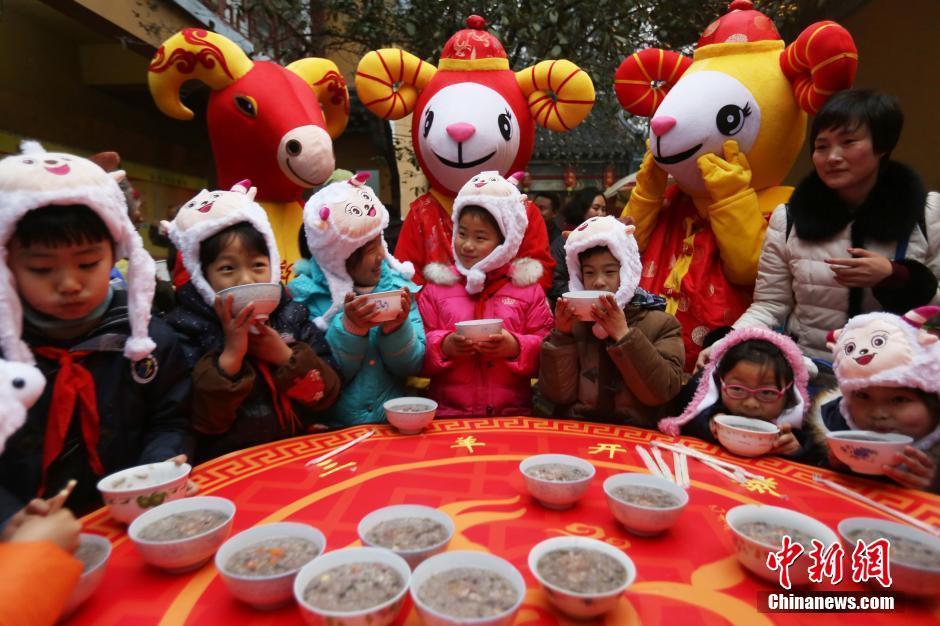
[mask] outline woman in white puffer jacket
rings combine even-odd
[[[833,96],[819,112],[810,131],[814,171],[797,186],[788,205],[780,205],[773,212],[763,245],[753,304],[734,324],[734,329],[755,326],[786,329],[808,357],[831,359],[825,340],[830,330],[841,328],[854,315],[875,311],[887,311],[901,314],[920,305],[939,304],[938,281],[940,274],[940,194],[926,192],[918,176],[909,168],[890,159],[903,123],[903,116],[894,96],[850,89]]]

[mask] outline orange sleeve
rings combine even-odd
[[[24,542],[0,543],[0,569],[5,573],[0,579],[0,626],[51,626],[56,623],[72,590],[76,587],[83,568],[81,562],[54,544],[44,541],[40,542]]]

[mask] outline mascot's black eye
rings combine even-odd
[[[426,118],[424,124],[423,131],[423,135],[425,139],[428,136],[432,125],[434,116],[433,111],[429,110],[426,115]]]
[[[236,106],[245,114],[253,118],[257,116],[257,108],[253,99],[248,96],[240,95],[235,95],[234,99]]]
[[[742,108],[732,104],[722,106],[716,117],[716,125],[718,129],[723,135],[732,136],[738,133],[743,127],[745,118],[749,116],[751,113],[749,104]]]
[[[512,136],[511,114],[508,110],[506,112],[499,115],[498,118],[498,126],[502,136],[507,142]]]
[[[16,389],[23,389],[26,385],[26,383],[24,379],[20,378],[15,378],[12,382],[12,386]]]

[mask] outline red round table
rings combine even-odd
[[[668,437],[654,431],[598,424],[521,417],[435,421],[422,435],[402,436],[389,426],[375,426],[376,434],[309,470],[304,463],[365,433],[369,426],[285,440],[227,455],[197,467],[191,475],[204,493],[230,498],[238,506],[232,534],[258,524],[283,520],[304,522],[320,528],[327,536],[328,550],[355,544],[357,522],[370,511],[389,504],[414,503],[436,507],[452,516],[458,529],[449,548],[490,551],[515,563],[530,585],[516,625],[573,624],[550,609],[525,563],[531,546],[546,538],[561,535],[590,536],[624,549],[637,564],[638,578],[603,624],[615,625],[678,623],[718,625],[820,624],[820,615],[758,612],[758,592],[776,589],[745,572],[737,563],[724,517],[727,510],[741,503],[765,503],[805,511],[833,528],[846,516],[884,517],[879,511],[813,483],[812,473],[821,473],[920,520],[940,524],[940,496],[830,473],[776,458],[749,460],[732,457],[701,441],[683,440],[688,446],[729,459],[768,478],[740,486],[690,458],[690,503],[675,526],[661,537],[642,538],[629,535],[610,515],[601,485],[608,475],[625,471],[647,472],[633,446]],[[271,612],[259,612],[232,599],[211,562],[196,572],[173,576],[144,565],[121,527],[101,509],[83,518],[84,531],[106,535],[115,547],[102,585],[68,623],[72,625],[234,625],[303,624],[298,609],[293,605]],[[572,510],[550,511],[535,503],[526,492],[517,465],[526,456],[549,452],[573,454],[593,462],[598,471],[587,495]],[[938,623],[940,603],[917,603],[899,599],[896,612],[829,615],[821,619],[865,624]],[[411,609],[399,620],[406,626],[421,622]],[[860,589],[843,583],[838,591]]]

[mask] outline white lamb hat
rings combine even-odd
[[[271,272],[270,282],[276,284],[280,282],[280,257],[273,231],[264,209],[254,200],[257,190],[247,179],[235,184],[229,191],[215,190],[203,190],[181,208],[172,222],[163,221],[161,225],[181,255],[184,266],[194,287],[211,307],[214,303],[217,294],[206,279],[200,264],[200,250],[202,242],[223,230],[238,223],[247,222],[263,236],[268,247]]]
[[[635,226],[625,225],[613,216],[591,217],[584,222],[568,235],[565,244],[566,262],[569,274],[569,289],[573,291],[585,290],[582,279],[579,256],[582,252],[595,247],[606,247],[620,263],[620,285],[614,297],[621,308],[625,307],[632,299],[640,281],[642,269],[638,247],[634,236]]]
[[[125,177],[124,171],[106,172],[90,160],[70,154],[46,152],[37,141],[23,141],[20,154],[0,159],[0,257],[4,262],[0,282],[0,345],[6,358],[30,363],[34,362],[31,352],[22,339],[22,312],[13,277],[6,268],[9,242],[20,219],[31,210],[52,205],[85,205],[95,212],[108,228],[115,245],[115,258],[128,258],[128,305],[131,333],[124,346],[124,355],[134,361],[146,358],[156,346],[148,333],[153,295],[155,290],[155,263],[144,247],[140,236],[128,216],[125,195],[117,183]]]

